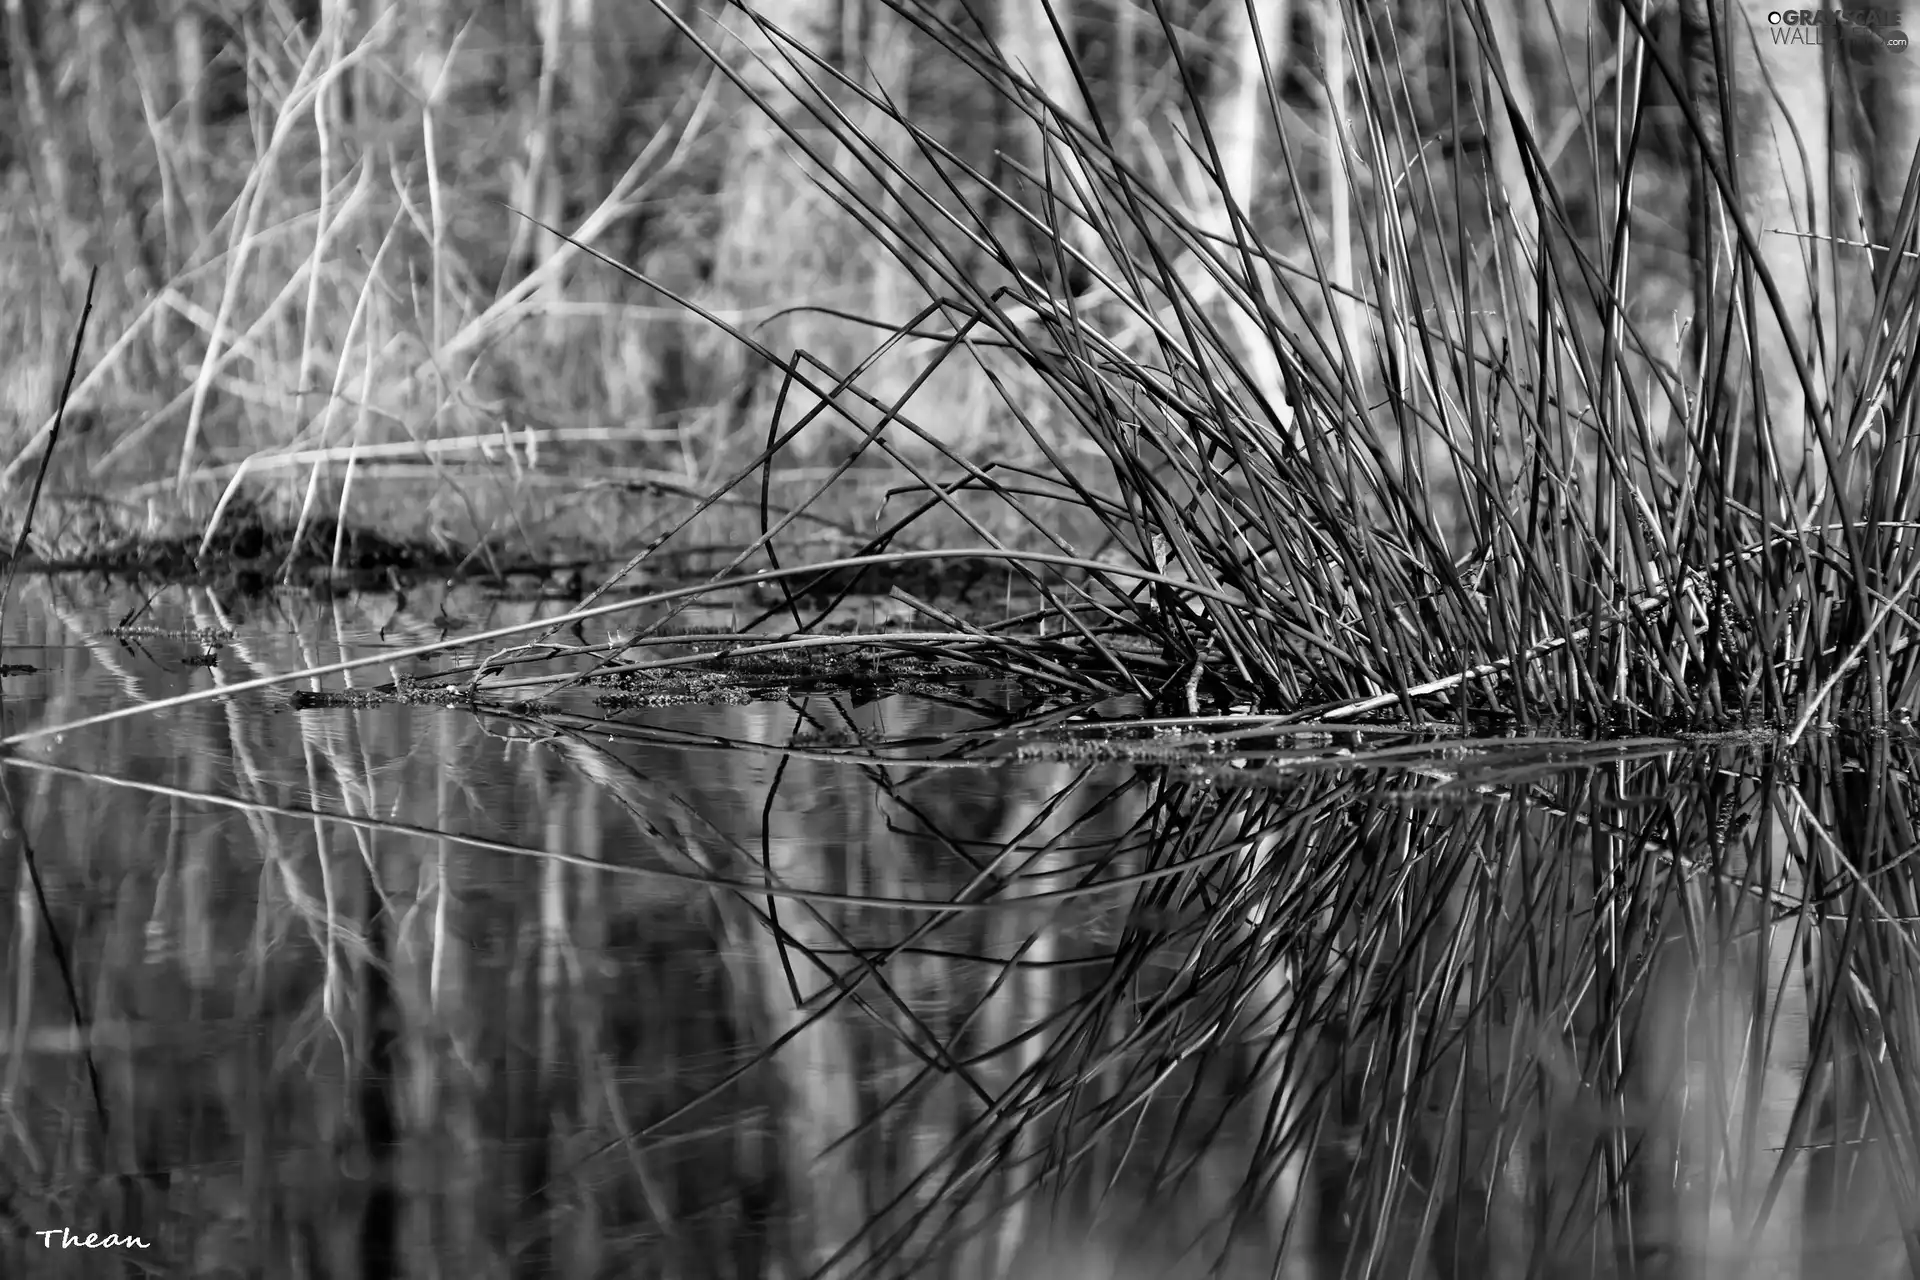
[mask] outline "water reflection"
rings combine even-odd
[[[1917,1265],[1913,1103],[1916,801],[1906,746],[1821,744],[1789,760],[1750,746],[1562,753],[1516,744],[1242,771],[979,753],[961,732],[992,723],[1006,692],[981,687],[948,702],[894,698],[597,712],[589,695],[536,723],[421,705],[290,712],[283,697],[248,696],[19,743],[5,771],[15,910],[7,914],[1,1150],[8,1275],[884,1277],[1898,1275]],[[78,605],[45,589],[9,636],[5,734],[211,683],[319,664],[397,643],[393,602],[331,602],[290,617],[237,618],[198,595],[155,616],[235,637],[211,671],[177,660],[202,638],[100,639],[125,610]],[[60,1248],[59,1231],[139,1236],[145,1247]]]

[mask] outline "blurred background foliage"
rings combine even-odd
[[[652,460],[693,474],[769,411],[779,382],[760,361],[655,292],[583,259],[506,206],[568,231],[787,352],[802,347],[839,370],[868,356],[884,334],[819,312],[774,317],[801,302],[901,324],[927,299],[855,217],[805,180],[806,164],[855,167],[856,157],[830,147],[804,162],[658,6],[545,0],[347,5],[158,0],[49,6],[6,4],[0,266],[8,300],[0,335],[12,357],[0,388],[0,440],[13,458],[48,418],[88,266],[104,268],[81,408],[101,427],[85,463],[95,485],[141,480],[244,451],[517,428],[622,428],[640,439],[586,454]],[[1016,171],[1033,129],[950,46],[987,33],[1071,112],[1097,111],[1117,153],[1156,177],[1176,207],[1218,205],[1195,127],[1204,114],[1235,172],[1224,175],[1280,271],[1327,284],[1281,319],[1347,338],[1354,373],[1371,381],[1381,353],[1370,308],[1408,304],[1377,272],[1382,204],[1433,236],[1432,252],[1459,272],[1527,271],[1525,233],[1540,227],[1542,252],[1589,256],[1619,218],[1632,223],[1635,268],[1620,302],[1676,356],[1691,313],[1684,112],[1649,57],[1680,54],[1681,12],[1600,4],[1343,5],[1325,0],[1136,3],[890,5],[852,0],[765,6],[762,15],[819,55],[819,96],[853,103],[871,89],[986,180],[951,195],[1031,246],[1026,268],[1045,274],[1056,254],[987,192],[1032,205]],[[1902,65],[1799,48],[1769,65],[1791,102],[1806,82],[1835,83],[1832,191],[1850,202],[1812,230],[1866,241],[1890,229],[1912,136]],[[1023,439],[978,370],[951,361],[919,395],[925,425],[972,454]],[[806,106],[755,58],[779,61],[775,42],[739,10],[709,12],[673,10],[778,108]],[[856,121],[909,169],[920,163],[888,112],[869,106]],[[900,354],[869,371],[877,395],[904,391],[917,364]],[[1644,146],[1631,204],[1616,208],[1623,150]],[[823,423],[795,456],[829,456],[846,430]],[[1442,312],[1456,291],[1438,279],[1420,290]],[[1070,65],[1049,48],[1056,21],[1076,56]],[[983,280],[1006,267],[978,252]],[[1549,183],[1558,209],[1532,208]],[[1086,76],[1083,107],[1069,65]]]

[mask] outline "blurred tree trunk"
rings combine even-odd
[[[1711,379],[1723,365],[1720,343],[1730,341],[1719,386],[1734,407],[1737,423],[1756,422],[1756,430],[1728,434],[1736,456],[1717,460],[1730,471],[1748,469],[1741,453],[1770,447],[1774,458],[1760,463],[1760,475],[1776,475],[1789,487],[1802,480],[1816,493],[1827,477],[1825,459],[1810,443],[1820,404],[1808,402],[1793,359],[1796,347],[1818,387],[1828,362],[1833,312],[1816,332],[1818,291],[1833,288],[1832,225],[1829,196],[1834,187],[1826,46],[1774,44],[1759,12],[1717,0],[1680,0],[1681,39],[1688,93],[1702,123],[1705,154],[1731,181],[1736,202],[1730,210],[1705,163],[1694,165],[1690,200],[1696,311],[1695,346]],[[1743,256],[1728,214],[1742,218],[1758,244],[1749,324],[1737,264]],[[1771,276],[1782,305],[1776,310],[1761,286],[1761,275]],[[1734,307],[1735,323],[1728,332],[1724,319]]]
[[[84,272],[78,272],[77,251],[81,230],[71,222],[74,180],[58,130],[56,105],[45,73],[59,71],[53,56],[55,43],[43,26],[51,16],[43,13],[36,22],[24,0],[5,0],[5,40],[19,139],[14,145],[22,156],[32,156],[27,165],[41,191],[40,205],[49,213],[51,248],[58,255],[63,282],[70,288],[84,278]]]
[[[1887,257],[1915,250],[1914,221],[1901,231],[1902,206],[1920,151],[1920,69],[1916,69],[1910,50],[1884,53],[1867,68],[1862,87],[1862,108],[1872,135],[1867,161],[1866,185],[1870,200],[1868,238],[1880,247],[1871,253],[1876,276],[1888,267]],[[1905,450],[1885,449],[1871,462],[1858,468],[1862,479],[1869,477],[1884,501],[1898,503],[1913,480]],[[1905,272],[1889,278],[1894,296],[1889,302],[1892,314],[1899,315],[1901,290],[1911,288],[1911,260]],[[1883,436],[1895,431],[1881,418],[1877,424]]]
[[[1031,115],[1016,115],[1007,122],[1014,134],[1004,144],[1050,192],[1037,187],[1021,192],[1018,179],[1010,193],[1052,230],[1060,241],[1056,247],[1040,242],[1039,276],[1051,290],[1076,291],[1074,277],[1081,275],[1069,247],[1097,263],[1098,231],[1073,209],[1092,210],[1091,185],[1070,149],[1049,142],[1049,137],[1068,125],[1085,125],[1090,116],[1075,75],[1072,54],[1074,32],[1073,15],[1063,0],[997,0],[998,42],[1008,68],[1023,77],[1044,103],[1027,94],[1017,95]],[[1026,226],[1016,229],[1013,242],[1032,239],[1039,233]]]
[[[1862,86],[1863,107],[1873,134],[1869,160],[1868,186],[1872,196],[1871,224],[1874,242],[1889,251],[1912,250],[1914,237],[1911,232],[1896,241],[1901,205],[1920,143],[1920,70],[1915,69],[1910,53],[1885,55],[1873,61]]]
[[[1250,294],[1272,306],[1277,293],[1239,250],[1244,230],[1249,245],[1259,243],[1261,148],[1267,122],[1276,117],[1268,87],[1279,85],[1292,18],[1290,0],[1221,0],[1220,50],[1214,64],[1219,90],[1208,108],[1209,126],[1219,154],[1217,185],[1199,216],[1200,227],[1218,239],[1209,247],[1246,279]],[[1240,336],[1254,387],[1277,413],[1285,402],[1285,388],[1272,342],[1258,314],[1229,299],[1233,322]],[[1327,62],[1329,105],[1344,100],[1345,81],[1339,0],[1327,0],[1326,11],[1331,17]],[[1351,254],[1343,201],[1336,196],[1330,227],[1333,285],[1343,289],[1351,284]],[[1332,189],[1344,194],[1344,174],[1335,174]]]
[[[538,34],[539,70],[535,87],[535,108],[527,131],[526,148],[515,184],[513,202],[546,226],[558,227],[562,220],[563,185],[558,164],[559,133],[556,120],[563,81],[571,89],[577,68],[572,52],[585,34],[575,27],[573,7],[558,0],[534,0],[532,16]],[[560,249],[556,235],[524,220],[516,220],[510,268],[516,275],[529,273]],[[551,294],[554,286],[546,286],[542,291]]]
[[[1506,92],[1511,95],[1510,104],[1502,102],[1496,93],[1489,105],[1489,122],[1495,174],[1500,188],[1496,208],[1504,204],[1510,232],[1518,238],[1518,246],[1529,258],[1539,252],[1539,218],[1515,124],[1505,108],[1532,134],[1536,145],[1541,144],[1545,121],[1536,100],[1535,89],[1527,72],[1528,32],[1518,5],[1512,0],[1485,0],[1486,34],[1494,47],[1484,51],[1505,74]]]
[[[1266,120],[1271,117],[1267,89],[1269,75],[1276,85],[1284,72],[1286,43],[1291,25],[1291,0],[1221,0],[1221,49],[1215,72],[1220,85],[1210,123],[1220,152],[1222,189],[1242,214],[1251,219],[1261,193],[1258,188],[1260,144]],[[1336,0],[1327,7],[1338,30],[1339,4]]]
[[[1112,75],[1117,92],[1116,97],[1115,125],[1124,149],[1138,144],[1137,134],[1140,128],[1139,95],[1142,88],[1139,59],[1140,33],[1140,8],[1129,0],[1116,0],[1114,7],[1114,44]]]
[[[1350,359],[1356,381],[1371,378],[1375,368],[1375,350],[1356,301],[1358,290],[1353,253],[1353,199],[1357,174],[1350,166],[1348,151],[1351,61],[1347,55],[1345,12],[1342,0],[1322,0],[1319,28],[1325,77],[1328,152],[1327,177],[1330,250],[1329,267],[1335,292],[1331,302],[1338,333],[1346,345],[1343,358]],[[1276,86],[1281,75],[1277,64],[1273,72]]]

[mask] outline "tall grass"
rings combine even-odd
[[[714,510],[750,512],[726,536],[785,575],[819,557],[945,548],[1009,562],[1081,659],[1082,688],[1158,691],[1302,719],[1374,716],[1624,729],[1765,722],[1795,733],[1845,710],[1885,724],[1914,699],[1908,360],[1915,327],[1912,200],[1874,170],[1869,249],[1837,235],[1855,171],[1784,155],[1824,183],[1805,237],[1784,239],[1751,196],[1776,177],[1732,144],[1767,97],[1741,59],[1680,65],[1635,8],[1538,16],[1487,0],[1424,8],[1331,6],[1293,21],[1261,4],[1057,10],[1038,0],[1000,37],[923,0],[890,0],[841,30],[799,5],[784,28],[747,9],[718,20],[663,3],[588,28],[565,6],[327,8],[317,21],[272,7],[227,29],[182,11],[173,63],[145,19],[51,16],[15,41],[13,93],[26,144],[10,157],[36,214],[0,222],[48,263],[3,334],[44,365],[76,259],[113,259],[103,314],[116,334],[76,390],[78,411],[116,417],[80,470],[131,498],[176,492],[217,519],[240,484],[269,476],[303,521],[382,506],[434,538],[543,546],[562,525],[645,560],[712,530]],[[19,416],[52,397],[26,376],[9,384]],[[797,522],[826,518],[841,536],[795,546]],[[83,174],[68,144],[84,135],[106,148]],[[1812,244],[1795,280],[1777,244]],[[879,492],[882,518],[848,520]]]
[[[1798,322],[1777,270],[1743,192],[1774,175],[1732,173],[1717,104],[1687,93],[1689,68],[1635,37],[1642,19],[1623,10],[1612,93],[1544,152],[1546,121],[1521,109],[1550,99],[1493,36],[1512,17],[1470,0],[1451,11],[1458,47],[1408,46],[1405,14],[1346,8],[1341,36],[1355,71],[1325,114],[1327,152],[1313,165],[1295,151],[1298,86],[1267,76],[1259,96],[1279,154],[1281,215],[1235,205],[1235,182],[1208,120],[1211,66],[1165,4],[1154,5],[1176,91],[1171,158],[1113,129],[1089,59],[1069,45],[1070,76],[1039,85],[983,31],[906,0],[886,6],[991,90],[1043,143],[1004,181],[962,156],[933,124],[755,13],[764,64],[741,76],[716,47],[709,54],[774,115],[822,185],[935,301],[910,327],[939,362],[1011,354],[1103,457],[1060,470],[1107,538],[1179,579],[1213,589],[1188,610],[1142,606],[1118,621],[1204,663],[1266,707],[1328,718],[1386,710],[1412,718],[1495,715],[1519,723],[1635,726],[1769,721],[1797,733],[1840,708],[1886,723],[1916,692],[1907,597],[1916,579],[1904,360],[1916,320],[1912,257],[1884,252],[1877,270],[1849,269],[1871,305]],[[1648,283],[1690,279],[1668,244],[1647,244],[1649,213],[1684,214],[1691,168],[1694,216],[1729,228],[1690,274],[1711,276],[1685,339],[1647,320]],[[1657,159],[1633,68],[1674,100]],[[1752,104],[1731,57],[1707,67],[1718,100]],[[1364,247],[1365,269],[1348,281],[1328,264],[1350,234]],[[1308,198],[1329,184],[1343,190],[1337,227]],[[857,390],[820,378],[827,397],[871,414]],[[1784,329],[1793,370],[1765,367]],[[1904,245],[1914,224],[1910,198],[1891,232]],[[1445,159],[1427,141],[1437,125],[1453,142]],[[1562,40],[1561,68],[1592,49]],[[1049,436],[1015,409],[1043,453]],[[1809,359],[1844,344],[1845,361]],[[1804,395],[1803,422],[1781,416]]]
[[[589,31],[568,6],[507,3],[214,8],[173,1],[136,9],[20,7],[7,46],[12,133],[0,159],[12,195],[0,217],[0,271],[13,305],[0,324],[13,359],[0,391],[0,478],[11,487],[28,478],[50,432],[63,332],[70,333],[88,260],[103,266],[100,311],[74,402],[92,431],[54,460],[57,485],[170,506],[180,493],[202,518],[233,476],[289,494],[296,510],[339,509],[462,542],[552,540],[542,516],[560,510],[574,528],[631,535],[616,486],[629,481],[703,482],[710,448],[725,448],[715,393],[739,358],[600,272],[581,279],[578,252],[507,213],[509,203],[564,223],[577,237],[643,250],[649,267],[675,279],[705,270],[687,248],[710,234],[722,168],[694,142],[723,136],[710,74],[689,74],[651,11],[603,12]],[[554,485],[555,460],[594,470],[595,489]],[[720,279],[708,299],[729,311],[740,306],[737,282]],[[475,465],[505,453],[512,476],[504,486]]]

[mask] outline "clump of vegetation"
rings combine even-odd
[[[1709,261],[1694,343],[1675,352],[1634,316],[1642,280],[1668,268],[1643,261],[1634,217],[1639,183],[1679,187],[1643,150],[1639,87],[1622,90],[1555,161],[1523,109],[1524,69],[1492,44],[1500,15],[1481,2],[1460,7],[1483,47],[1466,56],[1485,82],[1455,97],[1448,127],[1498,153],[1483,178],[1459,152],[1441,182],[1410,127],[1421,113],[1390,14],[1347,13],[1337,37],[1358,56],[1350,80],[1322,86],[1350,109],[1327,139],[1354,153],[1341,180],[1399,175],[1355,192],[1343,213],[1366,247],[1366,272],[1336,266],[1348,227],[1317,235],[1307,199],[1316,175],[1283,145],[1284,194],[1312,269],[1302,270],[1241,196],[1228,143],[1206,124],[1205,67],[1156,5],[1186,106],[1185,160],[1203,198],[1182,204],[1096,101],[1093,71],[1073,54],[1050,82],[981,33],[942,22],[932,7],[902,2],[892,12],[928,31],[1029,123],[1038,142],[1020,191],[968,199],[986,181],[903,106],[835,67],[805,42],[760,22],[794,97],[812,93],[813,120],[786,126],[796,146],[823,135],[864,163],[816,170],[937,301],[911,328],[945,332],[937,359],[965,359],[986,346],[1017,358],[1103,453],[1103,468],[1065,467],[1067,482],[1113,540],[1182,583],[1194,609],[1140,607],[1124,617],[1144,635],[1205,660],[1266,707],[1326,717],[1390,708],[1411,718],[1488,713],[1590,726],[1763,721],[1800,728],[1824,706],[1853,705],[1884,722],[1916,693],[1906,598],[1919,574],[1902,431],[1912,386],[1898,358],[1915,331],[1912,258],[1885,252],[1871,282],[1873,321],[1833,365],[1818,358],[1843,330],[1799,332],[1791,370],[1763,367],[1798,318],[1703,102],[1683,102],[1680,155],[1723,185],[1690,197],[1735,230],[1717,245],[1732,267]],[[897,163],[856,112],[876,112],[911,142],[919,168]],[[952,242],[982,250],[1010,283],[990,292]],[[1289,94],[1271,77],[1254,87],[1261,119],[1283,119]],[[1750,103],[1734,67],[1709,64],[1726,101]],[[1648,49],[1647,82],[1680,71]],[[1898,244],[1912,232],[1913,210],[1896,207]]]
[[[1751,32],[1681,30],[1682,64],[1631,9],[1605,34],[1487,0],[1427,12],[1339,7],[1279,24],[1257,3],[1094,10],[1008,4],[992,32],[920,0],[892,0],[842,32],[802,5],[784,30],[747,11],[726,27],[663,2],[605,32],[523,20],[484,4],[462,25],[439,5],[323,19],[273,9],[226,32],[218,83],[172,84],[156,49],[56,17],[20,45],[19,97],[38,150],[12,159],[56,197],[40,234],[73,240],[87,198],[124,223],[151,178],[165,248],[80,391],[98,417],[108,383],[180,386],[84,464],[100,478],[136,458],[171,469],[175,496],[284,474],[298,521],[359,516],[372,494],[442,538],[459,522],[469,544],[609,525],[578,483],[613,484],[615,505],[664,478],[680,488],[612,535],[635,568],[688,542],[723,507],[749,518],[715,580],[765,564],[781,585],[809,562],[947,551],[1005,565],[1054,630],[1080,636],[1079,686],[1323,719],[1498,720],[1593,729],[1768,724],[1800,730],[1835,707],[1893,720],[1918,691],[1905,598],[1920,575],[1906,473],[1915,305],[1911,208],[1874,162],[1858,208],[1841,138],[1781,142],[1831,70],[1816,52],[1758,75]],[[107,88],[124,58],[148,125],[141,151],[83,183],[51,145],[84,127],[107,139],[114,95],[62,117],[45,71],[62,68]],[[514,483],[478,504],[446,459],[492,446]],[[609,110],[663,66],[709,70],[686,95]],[[156,228],[127,222],[114,243],[154,246]],[[795,630],[821,623],[777,586]],[[825,521],[832,539],[794,542],[807,521]],[[64,309],[42,280],[42,321]]]

